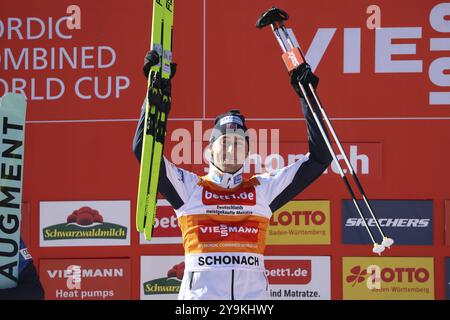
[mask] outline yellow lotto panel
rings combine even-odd
[[[343,298],[347,300],[429,300],[434,299],[434,263],[433,258],[425,257],[418,258],[406,257],[343,257]]]
[[[314,201],[303,201],[295,200],[289,202],[274,213],[270,221],[267,232],[266,243],[268,245],[303,244],[330,244],[330,203],[328,200]]]

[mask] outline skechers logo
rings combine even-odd
[[[431,219],[420,219],[394,218],[396,219],[388,218],[379,218],[378,221],[382,227],[390,227],[403,228],[401,227],[410,228],[426,228],[430,226]],[[364,226],[362,218],[350,218],[346,220],[345,227],[362,227]],[[376,225],[374,219],[370,218],[371,219],[366,219],[367,225],[371,227]]]

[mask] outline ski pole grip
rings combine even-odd
[[[285,34],[286,30],[284,26],[284,21],[289,20],[289,15],[284,10],[274,7],[273,7],[268,10],[262,14],[256,23],[256,27],[261,29],[269,25],[271,25],[279,41],[283,48],[283,51],[290,47],[293,49],[287,50],[282,56],[282,58],[289,73],[290,73],[296,68],[300,66],[301,64],[306,62],[302,52],[299,47],[292,47],[297,44],[292,45],[293,43],[291,38],[291,46],[288,45],[288,40],[285,36],[281,37],[278,32],[278,29],[281,29],[281,33]],[[289,37],[287,32],[287,37]]]
[[[261,29],[269,25],[273,25],[275,27],[273,28],[278,28],[282,26],[283,25],[285,20],[288,20],[289,17],[287,13],[281,9],[274,7],[272,7],[261,15],[259,19],[258,19],[256,23],[256,27]]]

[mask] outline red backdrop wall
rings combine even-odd
[[[450,134],[450,104],[432,105],[429,99],[430,92],[447,92],[449,88],[433,82],[430,67],[436,59],[448,56],[448,51],[430,51],[430,38],[448,38],[448,33],[436,31],[430,23],[430,11],[442,1],[420,0],[379,1],[382,27],[420,28],[420,36],[414,39],[394,40],[394,43],[408,43],[415,46],[415,53],[393,56],[393,60],[417,60],[422,67],[417,72],[376,72],[376,52],[389,49],[377,45],[374,31],[366,27],[368,1],[338,1],[322,0],[303,2],[292,0],[268,1],[197,0],[175,2],[174,60],[180,65],[173,81],[173,101],[168,128],[166,155],[170,159],[173,145],[171,135],[178,127],[193,130],[193,120],[202,121],[203,131],[211,127],[213,117],[231,107],[238,107],[247,117],[248,126],[259,129],[280,129],[280,154],[297,153],[296,146],[307,142],[305,123],[302,119],[298,102],[280,58],[280,50],[269,29],[260,31],[254,25],[261,12],[273,5],[283,8],[291,15],[290,25],[306,52],[319,29],[332,28],[336,29],[315,70],[320,79],[319,92],[342,142],[356,144],[376,143],[381,145],[381,153],[372,156],[370,165],[381,169],[360,176],[370,199],[432,199],[434,206],[434,246],[397,246],[386,252],[385,256],[432,256],[435,262],[435,298],[445,299],[444,261],[450,250],[445,244],[444,201],[450,198],[448,184],[450,173],[448,166]],[[138,234],[132,226],[131,247],[39,248],[39,202],[53,200],[130,200],[133,226],[139,167],[130,147],[146,86],[141,70],[143,58],[150,41],[152,0],[122,1],[76,1],[82,12],[81,30],[63,31],[73,36],[66,40],[47,33],[38,39],[20,39],[14,31],[9,40],[6,31],[7,18],[37,17],[45,21],[65,16],[71,1],[2,1],[0,5],[0,16],[6,30],[0,40],[0,48],[9,48],[17,54],[22,49],[63,47],[70,51],[75,47],[112,47],[116,57],[114,64],[107,68],[98,68],[96,49],[91,50],[93,68],[83,68],[79,60],[76,68],[28,70],[22,65],[17,69],[2,65],[0,78],[11,87],[13,79],[23,79],[27,85],[25,92],[28,98],[23,201],[30,210],[26,213],[29,227],[28,244],[37,266],[42,258],[132,258],[132,298],[139,299],[140,255],[182,254],[181,245],[139,245]],[[300,195],[297,199],[329,199],[331,203],[331,245],[303,246],[267,246],[268,255],[331,255],[332,281],[332,299],[342,299],[342,256],[369,256],[369,246],[342,244],[341,200],[349,198],[338,174],[326,174]],[[360,28],[361,43],[360,70],[354,73],[344,73],[344,28]],[[85,81],[79,88],[84,95],[91,94],[91,99],[83,99],[75,93],[74,85],[81,77],[98,77],[101,91],[105,93],[108,77],[127,88],[119,91],[113,89],[110,97],[103,99],[95,97],[92,82]],[[60,78],[66,87],[60,99],[44,98],[47,78]],[[202,175],[203,165],[180,164]],[[106,50],[101,59],[111,60],[111,52]],[[0,82],[0,95],[5,92],[5,84]],[[33,80],[35,94],[32,98]]]

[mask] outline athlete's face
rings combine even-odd
[[[240,135],[234,134],[226,134],[219,137],[210,147],[213,161],[217,168],[224,172],[233,173],[239,170],[243,165],[245,161],[246,157],[248,153],[248,146],[246,143],[245,138]]]

